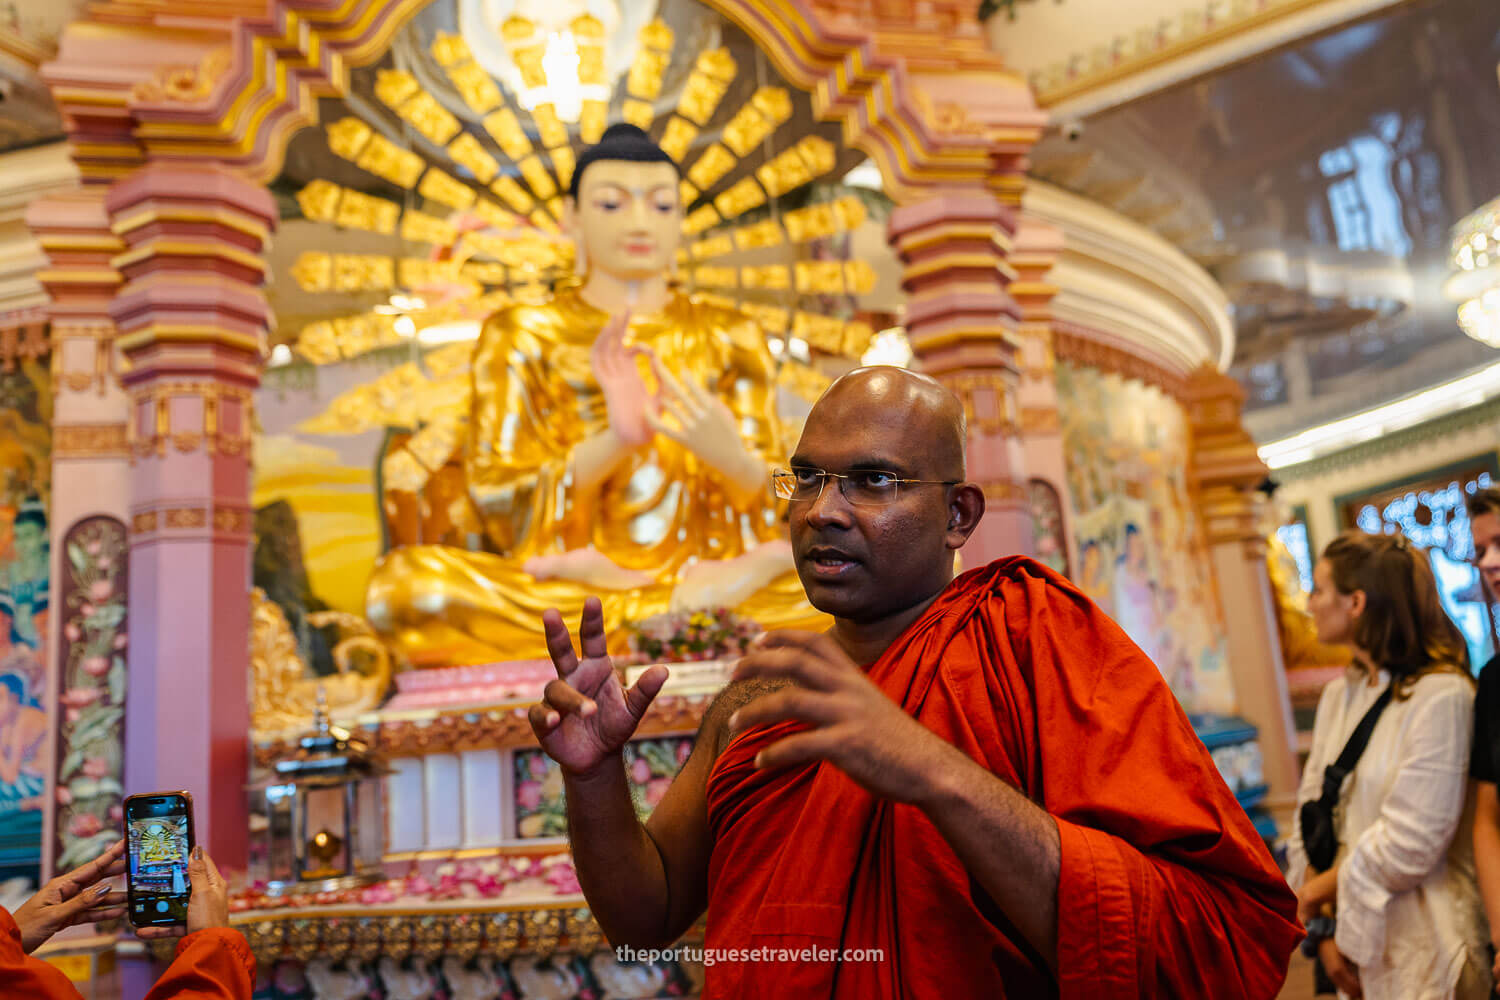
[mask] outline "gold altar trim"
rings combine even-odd
[[[131,516],[130,532],[135,535],[144,535],[156,532],[159,520],[157,512],[153,510],[141,512]]]
[[[403,863],[418,861],[470,860],[495,856],[501,850],[493,847],[460,849],[439,849],[395,852],[382,855],[383,863]],[[506,856],[541,856],[557,854],[566,850],[566,838],[552,838],[539,842],[504,845],[503,852]]]
[[[128,458],[130,451],[126,423],[59,424],[54,427],[52,448],[55,457],[71,459]]]
[[[335,961],[371,961],[382,955],[399,961],[411,955],[431,962],[447,954],[468,961],[482,953],[504,961],[516,955],[547,956],[560,951],[585,958],[607,943],[581,897],[508,903],[467,900],[434,903],[420,907],[391,905],[371,907],[315,906],[233,913],[230,923],[244,933],[259,963],[273,964],[282,957],[304,962],[318,956]],[[151,943],[151,950],[160,957],[169,957],[176,943],[169,940]],[[702,942],[703,926],[701,919],[680,939],[685,942]]]
[[[484,954],[503,960],[516,955],[548,956],[559,951],[586,957],[607,943],[581,896],[550,900],[505,903],[476,900],[439,901],[424,907],[339,905],[296,907],[231,914],[231,924],[245,935],[258,962],[269,965],[284,958],[305,962],[317,956],[332,961],[371,961],[384,955],[399,961],[411,956],[431,962],[450,954],[466,960]],[[150,943],[153,954],[169,958],[177,942],[169,940]],[[702,941],[702,921],[685,934],[683,941]]]
[[[421,709],[390,713],[374,712],[339,721],[353,736],[389,756],[416,756],[482,749],[524,749],[538,746],[526,715],[535,699],[513,700],[486,707],[470,706],[445,710]],[[636,732],[637,737],[696,733],[713,695],[709,694],[662,694],[652,703]],[[275,738],[254,744],[252,755],[256,766],[268,767],[297,749],[296,738]]]

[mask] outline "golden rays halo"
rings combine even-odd
[[[536,21],[512,12],[497,28],[510,71],[496,79],[458,31],[421,17],[406,27],[384,63],[355,72],[349,101],[326,103],[320,150],[347,165],[287,190],[304,219],[328,233],[284,264],[284,278],[305,296],[380,303],[371,308],[307,322],[289,340],[294,355],[313,365],[335,364],[404,344],[420,347],[413,360],[343,393],[298,429],[319,434],[354,434],[380,427],[418,428],[403,446],[387,454],[383,471],[387,487],[415,491],[460,448],[468,406],[468,350],[477,322],[510,302],[540,300],[573,276],[574,247],[561,230],[563,201],[580,150],[598,139],[610,121],[630,121],[646,129],[684,168],[685,241],[677,259],[676,282],[705,299],[745,310],[777,341],[794,336],[821,353],[859,358],[874,336],[868,324],[848,317],[876,284],[875,270],[866,260],[818,259],[817,242],[857,229],[867,220],[866,202],[857,194],[809,197],[809,186],[851,166],[851,157],[813,127],[805,98],[776,79],[748,45],[724,45],[727,23],[716,33],[678,32],[659,15],[638,31],[628,68],[609,79],[604,23],[586,12],[568,22],[567,62],[551,58],[558,38]],[[395,252],[370,252],[371,240]]]

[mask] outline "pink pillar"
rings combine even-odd
[[[904,264],[903,287],[909,295],[906,311],[906,332],[923,370],[939,379],[963,399],[968,421],[968,476],[985,487],[987,514],[963,551],[963,563],[970,568],[1002,556],[1033,553],[1033,540],[1016,395],[1018,373],[1016,328],[1022,312],[1007,288],[1016,275],[1006,262],[1016,224],[1015,212],[985,190],[959,190],[897,207],[890,219],[889,236]]]
[[[76,586],[65,542],[83,521],[96,522],[90,539],[118,542],[128,515],[129,471],[126,429],[127,401],[117,379],[118,366],[109,307],[121,279],[111,262],[124,245],[111,231],[102,185],[40,199],[29,207],[26,221],[48,257],[48,265],[38,276],[47,290],[55,392],[53,421],[52,496],[49,524],[53,568],[49,609],[47,706],[51,732],[43,836],[43,878],[88,857],[58,857],[96,822],[107,828],[118,822],[111,814],[120,797],[74,795],[69,786],[84,776],[76,770],[61,776],[58,769],[67,756],[74,725],[91,721],[84,716],[120,708],[124,693],[117,682],[82,669],[84,653],[67,635],[82,617],[80,602],[71,599]],[[114,654],[123,654],[130,630],[128,617],[115,625],[113,639],[90,628],[90,636]],[[96,696],[74,722],[68,722],[58,698],[66,691]],[[104,741],[95,741],[95,755],[108,763],[120,758],[107,747],[122,736],[118,724]],[[125,560],[116,557],[108,572],[91,572],[112,583],[129,578]],[[103,776],[120,780],[119,770]]]
[[[1022,323],[1018,331],[1020,344],[1018,359],[1020,372],[1018,395],[1025,467],[1032,483],[1042,481],[1057,493],[1063,520],[1060,539],[1070,567],[1077,569],[1076,537],[1072,529],[1074,514],[1068,484],[1056,384],[1056,360],[1053,346],[1051,302],[1059,290],[1046,279],[1063,246],[1063,233],[1055,227],[1023,216],[1015,237],[1015,248],[1009,259],[1018,276],[1008,289],[1022,310]]]
[[[107,202],[113,224],[128,248],[115,262],[126,282],[111,308],[131,370],[121,379],[129,396],[131,445],[134,453],[130,492],[131,570],[129,604],[135,622],[130,650],[131,695],[126,716],[126,779],[132,790],[187,789],[194,795],[197,833],[223,867],[242,869],[246,859],[249,631],[252,525],[250,490],[251,395],[260,380],[260,347],[269,318],[261,250],[277,217],[274,201],[262,186],[223,166],[153,162],[111,187]]]

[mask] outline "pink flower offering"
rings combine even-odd
[[[88,542],[85,546],[85,551],[90,555],[98,555],[102,548],[101,542],[97,539]]]
[[[92,583],[89,588],[89,594],[96,601],[103,601],[109,598],[113,592],[113,586],[110,580],[102,579]]]
[[[404,894],[410,896],[424,896],[429,895],[435,887],[419,871],[408,876],[405,881]]]
[[[96,655],[83,658],[80,665],[83,670],[94,678],[101,678],[109,672],[111,664],[109,659],[104,656]]]
[[[691,742],[687,740],[682,740],[677,743],[675,750],[675,757],[679,766],[684,765],[691,753],[693,748]]]
[[[126,633],[122,632],[114,637],[112,645],[115,650],[121,650],[125,649],[128,643],[128,637]]]
[[[655,778],[646,784],[644,796],[648,805],[654,807],[662,800],[671,783],[671,778]]]
[[[78,642],[82,637],[82,630],[76,623],[70,622],[64,627],[63,633],[69,642]]]
[[[487,899],[496,897],[502,894],[505,888],[504,884],[497,876],[489,874],[483,874],[474,883],[476,890],[481,897]]]
[[[543,780],[547,777],[548,771],[548,760],[543,754],[537,753],[532,755],[528,763],[528,767],[531,777],[539,781]]]
[[[67,806],[71,804],[73,800],[73,796],[67,788],[59,786],[56,790],[56,798],[59,805]]]
[[[651,771],[648,762],[643,758],[637,758],[632,764],[630,770],[630,777],[633,783],[640,785],[645,785],[651,778]]]
[[[85,760],[82,766],[82,773],[89,778],[97,779],[109,776],[111,769],[108,761],[100,757],[92,757]]]
[[[389,882],[380,882],[361,891],[360,896],[360,903],[367,905],[381,905],[395,902],[397,896],[392,890]]]

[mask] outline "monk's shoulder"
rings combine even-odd
[[[705,711],[699,732],[698,740],[712,751],[715,761],[730,740],[728,720],[738,710],[758,698],[790,686],[790,681],[753,678],[732,681],[721,690]]]

